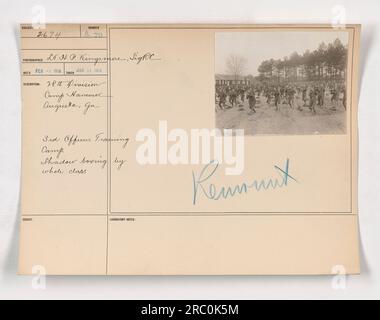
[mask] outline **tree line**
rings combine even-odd
[[[258,68],[259,76],[256,78],[261,81],[269,80],[274,81],[301,80],[317,80],[343,78],[345,77],[347,61],[347,47],[343,45],[339,38],[337,38],[331,43],[327,44],[323,42],[319,44],[318,48],[313,51],[307,50],[301,55],[297,52],[292,53],[290,56],[287,56],[282,59],[271,59],[263,61]]]

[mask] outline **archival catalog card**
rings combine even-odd
[[[21,24],[22,150],[21,231],[19,274],[44,273],[54,275],[274,275],[331,274],[335,272],[354,274],[360,273],[358,235],[357,188],[357,136],[358,74],[360,26],[351,24],[337,29],[329,25],[182,25],[48,24],[43,29]]]

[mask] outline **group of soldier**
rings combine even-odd
[[[239,105],[242,106],[247,99],[250,112],[250,114],[256,113],[256,108],[260,103],[265,102],[269,106],[273,105],[278,112],[280,107],[286,105],[297,110],[302,111],[307,108],[314,114],[316,114],[316,107],[325,107],[335,111],[341,106],[346,110],[346,89],[344,84],[339,84],[333,82],[315,82],[305,83],[269,84],[247,85],[216,85],[216,96],[217,110],[225,110]]]

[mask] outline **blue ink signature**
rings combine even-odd
[[[258,180],[254,180],[249,183],[245,182],[234,186],[223,186],[218,190],[216,186],[212,183],[207,186],[204,185],[216,172],[220,164],[213,160],[203,168],[198,177],[192,171],[193,183],[193,205],[197,204],[196,203],[200,192],[207,198],[211,200],[227,199],[229,197],[233,197],[237,194],[247,193],[249,189],[253,189],[257,191],[282,188],[287,187],[290,181],[299,182],[289,172],[290,159],[286,159],[284,168],[280,168],[279,166],[275,165],[276,172],[280,175],[280,178],[273,178]]]

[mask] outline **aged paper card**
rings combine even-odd
[[[357,204],[357,92],[360,26],[351,24],[337,30],[328,25],[140,25],[50,24],[41,29],[21,24],[21,59],[23,112],[21,230],[19,273],[30,274],[39,268],[48,274],[77,275],[219,275],[330,274],[336,270],[354,275],[360,271],[358,241]]]

